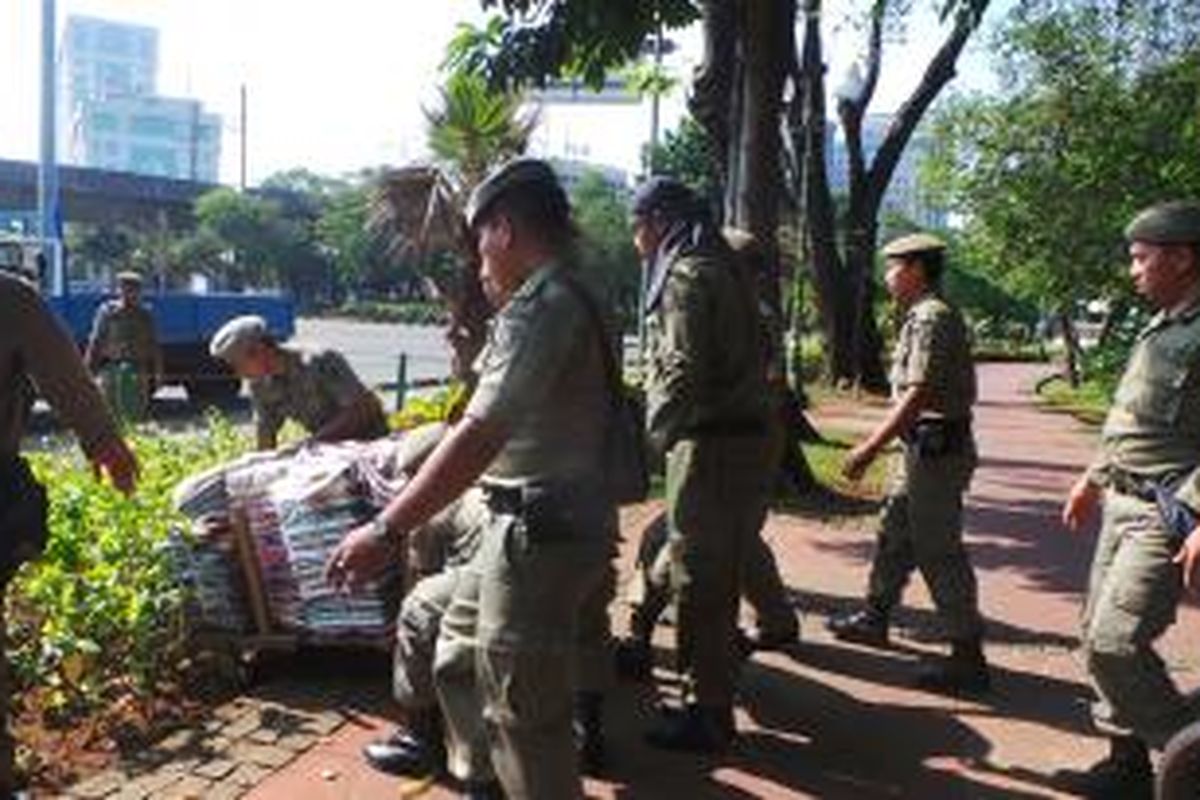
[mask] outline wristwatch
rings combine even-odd
[[[388,540],[390,532],[382,514],[378,514],[368,524],[373,537],[380,540]]]

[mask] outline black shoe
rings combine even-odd
[[[385,739],[366,744],[362,752],[367,762],[374,768],[388,774],[415,777],[444,774],[446,766],[446,756],[439,712],[435,709],[411,712],[407,727],[399,726]]]
[[[1131,737],[1115,737],[1110,740],[1110,755],[1083,771],[1061,771],[1054,776],[1060,788],[1090,800],[1154,800],[1154,778],[1153,769],[1146,746],[1138,739]]]
[[[620,678],[637,682],[647,682],[651,680],[653,667],[653,655],[651,647],[648,643],[635,639],[623,639],[617,643],[614,652],[614,661],[616,673]]]
[[[734,729],[731,710],[710,708],[696,705],[690,705],[681,710],[664,710],[657,726],[645,735],[645,740],[652,746],[660,749],[705,754],[720,754],[729,748],[734,735]]]
[[[603,725],[603,694],[598,692],[578,692],[575,699],[574,731],[580,763],[580,770],[583,775],[591,777],[599,777],[603,774],[606,764],[606,752]]]
[[[800,635],[799,626],[788,629],[775,631],[769,630],[759,630],[745,637],[754,651],[788,651],[800,643]]]
[[[988,692],[991,688],[990,671],[983,655],[981,644],[977,639],[952,643],[952,653],[946,658],[925,667],[918,674],[915,682],[918,688],[928,691],[954,695],[963,694],[980,694]]]
[[[837,640],[877,647],[886,646],[888,642],[888,620],[886,615],[874,609],[868,608],[832,618],[827,622],[827,628]]]

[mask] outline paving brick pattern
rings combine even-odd
[[[823,629],[828,615],[857,605],[865,584],[872,544],[872,518],[824,520],[818,515],[773,514],[764,529],[802,622],[803,642],[794,652],[756,655],[742,671],[736,748],[719,760],[654,752],[641,741],[659,694],[648,686],[616,685],[608,702],[609,775],[586,783],[588,798],[639,800],[780,798],[982,800],[1059,797],[1054,771],[1084,766],[1105,749],[1088,722],[1086,673],[1075,652],[1077,619],[1093,538],[1065,533],[1057,519],[1063,496],[1094,450],[1097,433],[1064,416],[1036,411],[1026,391],[1042,369],[1019,365],[983,366],[976,428],[983,460],[968,497],[967,538],[988,623],[987,654],[994,667],[994,691],[977,700],[946,698],[915,691],[911,682],[918,660],[943,649],[927,592],[918,578],[906,593],[890,649],[876,650],[835,643]],[[247,797],[251,800],[442,800],[456,796],[447,786],[401,780],[370,771],[359,754],[364,743],[387,732],[397,711],[388,701],[389,674],[386,658],[358,658],[332,665],[298,657],[250,695],[222,706],[197,728],[173,734],[133,764],[93,777],[70,790],[73,798]],[[1200,614],[1189,604],[1161,645],[1164,656],[1184,689],[1200,684]],[[819,426],[862,431],[878,418],[882,407],[830,402],[815,411]],[[623,582],[629,580],[638,530],[657,509],[651,504],[624,510],[619,567]],[[660,669],[670,664],[671,628],[661,625],[656,635]],[[621,629],[627,615],[618,601],[613,622]]]
[[[96,774],[69,789],[65,797],[82,800],[207,800],[211,798],[238,798],[347,723],[347,714],[338,711],[306,709],[297,694],[285,701],[267,700],[252,696],[239,697],[213,709],[208,718],[191,727],[174,731],[149,749],[100,774]]]

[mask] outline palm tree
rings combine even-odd
[[[387,172],[381,177],[372,209],[370,228],[386,237],[390,253],[417,258],[425,267],[421,276],[433,294],[448,305],[451,321],[447,336],[454,353],[454,371],[457,377],[469,378],[470,366],[485,340],[486,322],[490,312],[478,278],[479,263],[463,221],[463,209],[470,192],[493,167],[524,152],[538,115],[523,109],[524,101],[519,94],[490,91],[483,76],[460,70],[451,72],[440,92],[440,106],[426,110],[428,144],[436,159],[433,165],[409,166]],[[456,263],[454,269],[438,269],[448,256]]]

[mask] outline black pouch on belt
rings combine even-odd
[[[24,562],[37,558],[42,552],[48,537],[47,498],[44,487],[36,480],[24,458],[15,456],[0,457],[0,581],[7,581]]]
[[[1189,506],[1177,499],[1176,492],[1183,479],[1182,477],[1173,477],[1149,482],[1160,517],[1167,531],[1174,537],[1181,541],[1187,538],[1200,522],[1200,518]]]

